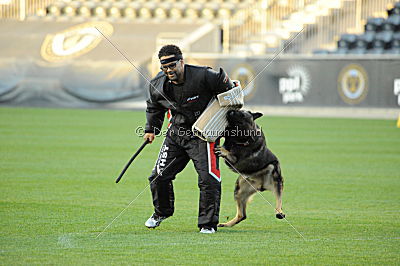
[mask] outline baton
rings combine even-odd
[[[118,183],[121,179],[124,174],[133,161],[143,149],[150,141],[147,138],[144,142],[136,152],[131,158],[122,171],[119,176],[116,180],[115,182]]]

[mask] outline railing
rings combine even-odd
[[[391,0],[269,0],[261,0],[244,10],[238,12],[228,21],[224,22],[224,52],[244,52],[256,54],[272,53],[276,52],[291,42],[284,53],[310,53],[317,48],[333,48],[336,44],[338,37],[343,33],[362,33],[364,29],[364,25],[368,17],[377,16],[385,17],[387,6],[397,1]],[[291,39],[295,34],[304,28],[303,32],[294,40]]]
[[[0,0],[0,19],[8,19],[25,20],[29,16],[35,14],[38,9],[43,9],[47,7],[47,6],[52,3],[56,1],[52,0]]]

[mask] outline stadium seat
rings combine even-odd
[[[391,49],[389,49],[385,52],[387,53],[394,54],[400,54],[400,33],[395,33],[391,43]]]
[[[184,13],[184,17],[186,18],[193,19],[197,19],[199,16],[199,11],[197,9],[190,7],[191,8],[187,8]]]
[[[167,10],[161,7],[157,7],[154,11],[154,17],[158,19],[166,19],[168,17]]]
[[[337,48],[337,50],[333,51],[332,50],[332,54],[339,54],[337,55],[343,54],[347,54],[349,50],[348,48]]]
[[[175,19],[179,19],[183,17],[183,11],[181,9],[174,7],[172,9],[171,7],[170,14],[170,18]]]
[[[80,6],[77,10],[77,14],[82,17],[90,17],[91,15],[91,11],[90,7],[86,6]]]
[[[129,6],[125,8],[122,11],[122,16],[125,18],[129,19],[133,19],[137,17],[137,9],[131,6]]]
[[[393,30],[396,31],[400,31],[400,15],[398,14],[394,14],[390,16],[389,17],[386,21],[386,23],[388,23],[392,25],[393,25]]]
[[[61,13],[61,9],[59,5],[54,5],[56,4],[52,5],[51,5],[47,7],[46,12],[48,16],[53,16],[55,17],[60,15]]]
[[[65,6],[61,9],[61,15],[69,17],[72,17],[76,15],[76,8],[73,7],[69,5]]]
[[[387,20],[383,23],[382,31],[389,31],[393,32],[395,27],[395,25],[394,25]]]
[[[380,32],[379,32],[375,35],[375,39],[383,41],[385,49],[389,49],[390,47],[390,43],[392,42],[394,34],[393,30],[390,29],[393,29],[393,25],[388,23],[385,23],[383,29],[384,27],[384,30]]]
[[[372,48],[372,44],[375,39],[375,34],[376,36],[375,32],[366,32],[363,34],[359,35],[358,39],[361,39],[366,42],[367,49],[368,49]]]
[[[201,18],[208,19],[206,20],[211,20],[215,18],[215,13],[213,9],[209,8],[204,8],[201,12]]]
[[[139,12],[139,17],[144,19],[148,19],[152,18],[153,14],[152,16],[152,10],[148,8],[144,7],[142,7],[141,9],[140,7],[138,14]]]
[[[368,18],[367,22],[365,26],[365,31],[373,31],[378,32],[382,30],[385,19],[381,17],[377,18]]]
[[[385,48],[384,44],[385,45],[383,41],[381,40],[376,39],[373,41],[373,45],[372,49],[367,50],[367,53],[372,54],[383,54],[385,51],[384,46]]]
[[[375,38],[376,33],[373,31],[367,31],[363,34],[359,36],[358,35],[358,39],[360,39],[364,40],[367,44],[367,49],[370,45],[372,48],[372,43]]]
[[[217,18],[222,19],[227,19],[231,16],[232,12],[230,9],[226,8],[220,8],[219,10],[218,8],[217,14]]]
[[[115,6],[112,6],[107,9],[107,16],[113,18],[120,18],[122,15],[122,10],[119,8]]]
[[[107,12],[105,7],[101,6],[97,6],[93,8],[92,8],[91,12],[92,16],[100,18],[104,18],[107,17]]]
[[[391,47],[394,48],[400,48],[400,37],[396,36],[397,37],[393,39],[392,42]]]
[[[338,42],[338,48],[343,48],[352,49],[354,47],[357,40],[357,35],[353,34],[342,34],[340,40]]]
[[[357,40],[353,49],[349,50],[349,53],[354,54],[363,54],[367,53],[368,43],[363,37],[363,35],[359,35],[361,36],[358,36]]]

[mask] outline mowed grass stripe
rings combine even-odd
[[[151,196],[148,189],[99,238],[95,238],[148,184],[147,178],[154,164],[162,138],[147,146],[133,164],[119,184],[113,182],[143,140],[134,134],[136,128],[145,124],[144,112],[130,111],[18,108],[0,108],[0,264],[164,264],[168,263],[180,265],[205,264],[233,265],[254,264],[400,264],[400,131],[393,120],[263,117],[258,121],[267,137],[269,146],[281,160],[285,183],[283,208],[289,221],[306,237],[305,241],[284,221],[274,219],[274,211],[262,197],[256,194],[248,209],[248,219],[233,228],[221,228],[216,235],[200,235],[197,231],[198,190],[197,176],[191,163],[174,181],[176,196],[176,213],[155,230],[149,230],[142,225],[152,212]],[[233,196],[234,183],[237,177],[222,162],[223,190],[220,219],[225,220],[235,215]],[[274,196],[269,192],[263,192],[263,197],[274,205]]]

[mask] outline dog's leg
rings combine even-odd
[[[252,180],[246,180],[241,176],[240,175],[236,182],[235,193],[234,191],[235,199],[235,200],[237,204],[237,213],[235,217],[233,219],[226,223],[222,223],[217,226],[219,227],[231,227],[246,219],[246,209],[247,203],[251,195],[255,193],[256,191],[254,188],[257,186],[249,183]]]
[[[283,178],[281,175],[280,167],[279,164],[275,167],[277,167],[276,171],[273,172],[274,192],[276,199],[276,206],[275,210],[276,214],[276,218],[281,219],[285,218],[285,215],[282,210],[282,203],[283,183]]]
[[[215,154],[218,156],[223,158],[227,160],[232,164],[235,164],[237,160],[238,159],[227,150],[223,147],[219,146],[216,146],[215,149]]]

